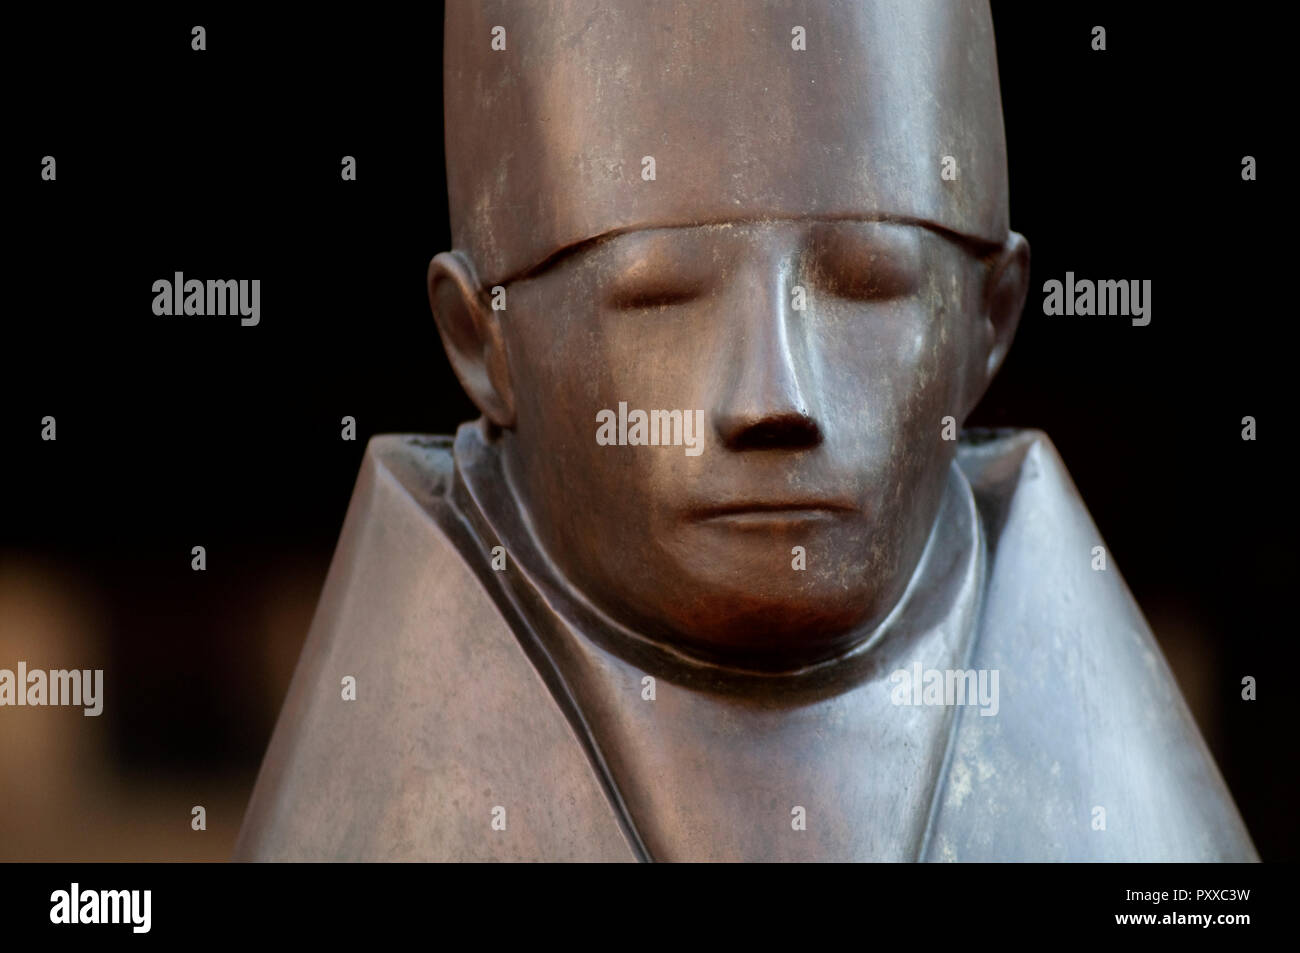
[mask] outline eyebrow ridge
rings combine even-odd
[[[892,224],[919,227],[935,233],[967,250],[980,259],[986,259],[1001,247],[997,242],[953,230],[932,221],[906,216],[875,214],[846,213],[837,215],[799,216],[756,216],[745,218],[730,218],[651,226],[637,225],[615,228],[561,247],[536,263],[499,280],[493,284],[505,285],[534,277],[567,259],[588,251],[601,244],[623,235],[638,232],[707,228],[722,225],[740,225],[806,221],[816,223],[856,222]]]

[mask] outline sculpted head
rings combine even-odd
[[[1028,246],[1008,229],[1005,150],[992,30],[986,4],[944,0],[773,2],[452,2],[448,4],[445,62],[445,121],[453,250],[429,266],[430,299],[449,358],[461,382],[493,428],[510,482],[543,547],[565,577],[606,613],[651,639],[744,667],[793,668],[833,656],[870,634],[899,602],[930,536],[956,446],[945,418],[961,423],[981,397],[1010,344],[1028,286]],[[609,445],[596,435],[622,403],[632,411],[682,411],[696,445]],[[807,569],[794,570],[794,547],[803,547]]]

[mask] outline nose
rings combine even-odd
[[[790,325],[808,313],[792,309],[786,289],[788,271],[783,268],[772,268],[763,276],[753,275],[739,284],[748,290],[733,314],[737,324],[736,345],[727,363],[712,422],[723,445],[734,451],[770,449],[794,450],[811,449],[822,442],[823,433],[808,399],[805,371],[801,371],[805,340],[798,328],[792,337]]]

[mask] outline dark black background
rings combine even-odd
[[[159,16],[27,14],[6,24],[7,105],[5,310],[0,341],[0,572],[43,566],[99,606],[116,700],[108,719],[113,759],[125,776],[222,776],[250,785],[285,689],[288,668],[253,664],[273,638],[292,661],[326,570],[368,436],[388,432],[446,432],[476,414],[449,370],[425,299],[426,263],[449,245],[442,146],[441,8],[432,4],[382,20],[364,7],[276,19],[179,4]],[[1264,859],[1297,857],[1296,774],[1290,702],[1297,657],[1290,599],[1297,566],[1288,462],[1295,347],[1290,238],[1280,205],[1288,173],[1281,142],[1293,109],[1282,83],[1285,31],[1255,6],[1199,19],[1182,6],[998,2],[994,8],[1008,140],[1013,223],[1034,249],[1030,298],[1015,347],[970,425],[1041,427],[1055,441],[1120,569],[1159,636]],[[173,275],[262,279],[262,324],[246,329],[236,319],[154,317],[151,282]],[[1121,318],[1044,317],[1041,284],[1070,270],[1080,277],[1152,279],[1153,319],[1142,329]],[[288,592],[301,608],[289,624],[268,628],[261,610]],[[1240,701],[1241,676],[1259,678],[1259,701]],[[206,545],[209,571],[191,572],[190,547]],[[340,181],[341,156],[357,156],[358,181]],[[207,27],[208,51],[190,50],[191,25]],[[342,415],[358,419],[358,441],[339,440]],[[40,181],[40,158],[57,157],[58,181]],[[1241,157],[1257,157],[1259,181],[1241,181]],[[1259,441],[1241,441],[1241,417],[1257,417]],[[58,441],[41,442],[40,419],[57,417]],[[1093,25],[1107,27],[1108,50],[1089,49]]]

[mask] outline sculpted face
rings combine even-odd
[[[956,443],[942,439],[943,417],[963,418],[984,375],[993,335],[981,312],[988,267],[964,247],[922,227],[868,222],[795,220],[635,231],[603,241],[511,289],[505,340],[517,416],[503,440],[509,472],[547,550],[571,580],[611,614],[663,639],[686,642],[698,652],[788,661],[826,657],[880,621],[902,594],[927,540]],[[687,455],[684,446],[604,446],[596,441],[598,411],[623,402],[631,409],[704,410],[699,455]],[[793,570],[795,546],[805,550],[807,570]],[[794,310],[795,287],[802,288],[804,310]]]
[[[860,161],[826,165],[820,145],[859,148],[841,115],[799,120],[808,162],[780,179],[779,196],[767,187],[704,203],[691,188],[663,187],[661,200],[630,182],[627,208],[609,191],[610,227],[580,229],[544,255],[523,243],[512,261],[509,238],[487,235],[475,250],[440,254],[430,267],[430,296],[450,358],[467,390],[500,431],[499,448],[516,498],[558,570],[604,612],[640,633],[696,655],[751,668],[794,668],[834,656],[870,634],[899,602],[929,538],[956,446],[951,435],[980,397],[1010,342],[1027,286],[1028,246],[996,224],[1006,191],[999,182],[946,195],[935,190],[940,166],[916,171],[928,191],[920,200],[901,183],[897,202],[884,201]],[[591,215],[590,191],[553,173],[543,178],[541,231]],[[775,83],[757,112],[779,116],[804,108],[802,91],[781,98]],[[719,157],[707,149],[690,168],[674,170],[691,182],[714,175]],[[985,205],[994,211],[983,227],[957,228]],[[506,310],[492,310],[487,289],[499,284],[506,292]],[[679,125],[695,130],[703,119],[684,101]],[[1001,119],[986,148],[1000,157]],[[842,7],[852,24],[860,6]]]

